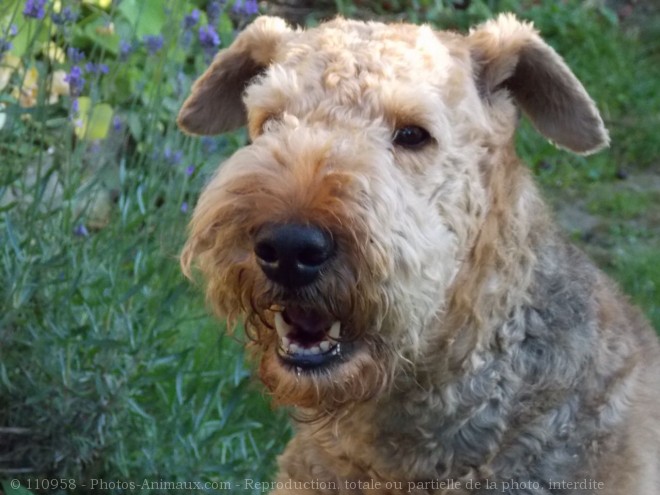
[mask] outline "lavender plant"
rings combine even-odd
[[[34,480],[72,479],[76,486],[56,486],[52,493],[86,493],[92,479],[211,481],[239,479],[241,474],[266,477],[275,450],[288,432],[273,416],[256,390],[249,390],[246,368],[234,342],[205,317],[206,312],[179,273],[176,257],[195,195],[216,163],[245,140],[241,134],[212,140],[208,145],[184,137],[173,124],[176,112],[207,59],[234,36],[235,23],[250,20],[232,11],[232,4],[169,0],[3,0],[0,4],[0,271],[0,436],[0,486],[9,491],[12,478],[34,493],[45,489]],[[194,34],[186,41],[181,33],[187,30]],[[120,485],[105,492],[120,492]]]

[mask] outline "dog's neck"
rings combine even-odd
[[[533,282],[539,247],[549,244],[549,239],[557,238],[557,230],[527,169],[521,165],[512,144],[496,150],[482,168],[485,202],[484,213],[475,223],[478,227],[467,235],[462,263],[447,294],[446,302],[425,331],[433,335],[427,356],[431,361],[431,369],[438,370],[438,356],[443,356],[446,366],[441,373],[448,374],[479,364],[470,362],[497,337],[495,329],[504,324],[515,309],[527,302],[530,287]]]

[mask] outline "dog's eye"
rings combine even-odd
[[[403,127],[396,130],[394,134],[393,140],[396,145],[402,146],[408,148],[418,148],[424,145],[430,141],[431,137],[428,131],[421,127],[412,125]]]

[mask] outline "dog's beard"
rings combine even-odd
[[[274,288],[257,273],[251,277],[245,273],[241,276],[244,297],[242,307],[246,331],[251,340],[250,349],[259,363],[259,376],[278,404],[291,405],[323,411],[333,411],[349,404],[370,399],[380,394],[390,382],[392,359],[387,359],[390,353],[378,331],[382,317],[370,308],[378,307],[369,303],[364,292],[353,286],[353,291],[344,291],[341,297],[330,297],[328,290],[332,283],[320,284],[295,293],[288,293]]]
[[[259,348],[260,357],[259,374],[262,381],[272,394],[276,403],[286,405],[292,405],[316,410],[320,412],[331,412],[348,405],[376,397],[388,386],[389,371],[386,363],[392,361],[380,356],[386,350],[375,342],[362,341],[357,343],[360,348],[352,349],[349,356],[340,355],[337,362],[326,366],[306,369],[283,362],[276,349],[276,338],[268,345]]]

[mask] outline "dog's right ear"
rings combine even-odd
[[[241,33],[228,48],[220,51],[210,66],[194,84],[190,95],[184,103],[178,115],[177,122],[180,128],[186,133],[200,135],[213,135],[233,130],[246,124],[246,111],[243,104],[242,95],[249,81],[270,65],[279,46],[294,33],[282,18],[266,16],[258,18]]]

